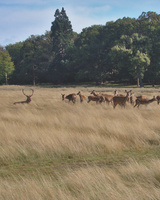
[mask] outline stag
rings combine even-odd
[[[148,100],[149,99],[136,99],[136,104],[133,106],[136,107],[137,105],[138,109],[140,105],[147,105],[155,101],[156,101],[156,99],[154,95],[153,98]]]
[[[131,89],[130,91],[125,90],[126,94],[126,96],[114,96],[113,99],[113,108],[115,108],[118,104],[122,107],[125,107],[126,105],[126,103],[128,99],[130,92],[131,94]]]
[[[28,98],[24,101],[15,102],[12,104],[16,105],[14,104],[20,104],[27,103],[27,104],[31,102],[31,97],[33,96],[34,92],[33,88],[32,90],[31,88],[32,94],[31,95],[27,95],[24,93],[24,89],[22,89],[22,93]]]
[[[70,103],[71,100],[74,104],[76,101],[76,95],[77,94],[73,93],[71,94],[70,94],[66,96],[64,95],[66,94],[61,94],[62,96],[62,102],[64,99],[68,99]]]
[[[76,94],[79,95],[80,99],[81,104],[85,99],[86,101],[86,97],[83,95],[82,95],[80,91]]]

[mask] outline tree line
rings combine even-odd
[[[107,82],[129,84],[136,84],[142,87],[144,83],[154,85],[160,83],[160,15],[154,12],[143,12],[137,19],[129,17],[108,22],[104,25],[92,25],[94,26],[84,28],[80,34],[73,31],[71,23],[63,7],[61,10],[57,9],[54,16],[54,20],[51,24],[51,30],[42,35],[32,35],[23,42],[8,45],[0,48],[0,82],[4,83],[4,73],[8,73],[9,84],[40,84],[44,83],[57,84],[77,84],[93,82],[98,83]]]

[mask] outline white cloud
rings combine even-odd
[[[109,17],[103,16],[102,18],[103,13],[108,11],[110,8],[109,6],[99,7],[92,8],[84,7],[80,6],[82,7],[78,7],[75,9],[71,7],[65,7],[68,17],[72,24],[73,30],[79,33],[83,30],[81,29],[88,27],[92,25],[105,25],[105,23],[112,20],[116,20],[116,18],[114,17]],[[99,13],[99,16],[96,14]]]

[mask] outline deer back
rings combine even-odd
[[[72,94],[70,94],[65,97],[66,99],[71,100],[76,98],[76,94],[74,93]]]

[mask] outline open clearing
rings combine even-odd
[[[74,105],[66,100],[62,101],[61,94],[77,93],[79,91],[87,97],[94,88],[98,92],[113,94],[115,88],[85,87],[62,87],[56,88],[38,87],[34,87],[34,93],[31,104],[22,104],[12,105],[16,101],[26,100],[26,98],[21,91],[24,87],[26,94],[30,93],[29,87],[15,86],[1,86],[0,89],[0,186],[0,200],[12,200],[100,200],[160,200],[160,106],[156,101],[146,107],[134,108],[128,102],[125,109],[118,106],[114,110],[112,104],[108,105],[103,102],[101,105],[94,102],[80,104],[78,96],[77,101]],[[142,89],[130,88],[138,95],[145,95],[149,98],[160,94],[159,89],[145,88]],[[118,88],[119,93],[124,93],[125,88]]]

